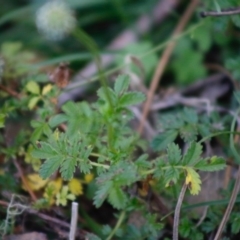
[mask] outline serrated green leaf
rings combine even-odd
[[[68,157],[62,162],[60,170],[62,178],[65,180],[71,179],[72,178],[75,171],[75,170],[77,163],[77,157]]]
[[[40,89],[39,85],[35,82],[33,81],[29,81],[31,82],[28,82],[26,86],[26,90],[31,93],[39,95],[40,93]]]
[[[50,118],[49,120],[49,124],[51,128],[52,128],[56,127],[62,123],[67,121],[68,119],[68,117],[64,114],[59,114],[57,115],[56,115]]]
[[[54,156],[56,157],[47,158],[49,159],[45,161],[40,168],[39,173],[42,178],[45,179],[49,177],[58,169],[60,165],[63,161],[63,159],[59,159],[59,156]]]
[[[62,106],[62,110],[68,115],[71,115],[79,111],[78,106],[77,104],[71,101],[69,101]]]
[[[115,187],[111,189],[109,193],[108,200],[112,205],[114,208],[119,209],[117,210],[124,209],[125,207],[127,202],[127,198],[126,195],[121,188]]]
[[[129,76],[125,75],[121,75],[119,76],[118,76],[115,82],[114,86],[114,90],[118,96],[119,95],[120,95],[124,93],[128,88],[130,83]]]
[[[79,168],[82,173],[87,174],[91,172],[89,171],[93,168],[92,167],[88,162],[84,161],[79,161],[78,164]]]
[[[198,121],[198,116],[195,110],[194,110],[190,108],[184,108],[182,115],[182,117],[184,120],[185,121],[188,123],[192,124],[196,124]]]
[[[41,136],[43,132],[43,126],[41,127],[39,127],[34,130],[31,137],[31,141],[34,143],[39,139],[40,139]]]
[[[33,149],[31,153],[34,158],[45,159],[51,158],[56,156],[58,153],[51,145],[45,142],[39,142],[38,144],[38,148]]]
[[[151,147],[156,151],[160,151],[166,148],[169,143],[173,142],[176,138],[178,134],[178,131],[176,130],[169,130],[163,133],[158,134],[153,140],[151,144]]]
[[[137,166],[132,163],[123,161],[116,164],[116,165],[109,169],[113,174],[112,178],[115,184],[120,187],[121,186],[128,186],[138,180],[137,175]]]
[[[125,107],[133,105],[138,104],[144,101],[146,97],[145,96],[143,93],[137,92],[130,92],[126,93],[122,96],[120,98],[118,103],[120,105],[118,106]]]
[[[107,87],[105,87],[107,88],[101,87],[97,92],[98,97],[103,100],[108,103],[109,101],[110,100],[113,105],[115,105],[117,98],[116,94],[111,88]],[[109,100],[108,98],[109,96]]]
[[[168,146],[167,150],[168,160],[171,165],[173,165],[177,164],[180,160],[182,156],[181,155],[181,151],[178,145],[174,143],[170,143]]]
[[[198,130],[202,137],[205,137],[211,134],[209,126],[208,126],[205,124],[198,124]]]
[[[168,130],[177,129],[181,128],[184,124],[184,122],[182,118],[178,116],[180,115],[178,114],[174,112],[175,113],[171,113],[165,114],[161,116],[160,117],[159,124],[161,129]]]
[[[107,197],[109,193],[113,186],[113,182],[112,181],[108,181],[106,182],[100,186],[94,197],[94,205],[98,208],[100,207]]]
[[[149,158],[148,154],[144,154],[140,156],[135,162],[136,166],[141,169],[145,169],[153,167],[152,166],[152,162],[148,160],[148,156]]]
[[[40,172],[45,177],[51,175],[59,167],[63,178],[67,180],[68,179],[72,178],[76,165],[80,165],[81,166],[80,170],[85,173],[88,173],[91,168],[89,161],[89,156],[92,150],[92,147],[87,146],[85,140],[80,138],[80,134],[76,133],[70,137],[65,133],[54,132],[56,133],[48,136],[48,142],[40,142],[36,145],[39,147],[32,151],[32,155],[38,158],[47,160],[44,163]],[[52,163],[52,159],[58,159],[58,164],[57,161],[53,162]],[[46,166],[50,166],[49,171]]]
[[[218,171],[224,169],[226,166],[226,162],[223,158],[215,156],[214,156],[209,159],[200,160],[194,167],[194,168],[199,170],[202,171]]]
[[[40,99],[40,97],[36,96],[33,97],[29,100],[28,107],[31,111],[37,104]]]
[[[192,142],[189,147],[186,153],[183,157],[183,165],[187,165],[190,166],[194,164],[194,163],[198,161],[198,159],[199,159],[202,152],[202,147],[200,143]]]
[[[198,135],[197,127],[196,125],[188,124],[185,125],[180,128],[180,135],[181,137],[184,141],[190,143],[188,142],[196,141],[197,139],[197,133]]]
[[[164,179],[166,187],[168,187],[170,183],[171,182],[176,183],[178,181],[180,173],[178,169],[173,167],[171,167],[167,169],[164,174]]]
[[[148,239],[158,239],[159,233],[160,230],[163,229],[164,225],[163,224],[158,222],[157,219],[157,214],[155,214],[147,213],[145,217],[146,218],[146,222],[142,228],[143,235],[149,236],[148,237]]]

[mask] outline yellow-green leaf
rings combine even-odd
[[[37,103],[40,99],[40,97],[36,96],[34,97],[32,97],[29,102],[28,104],[28,108],[31,110],[35,107]]]
[[[188,167],[186,167],[187,174],[185,182],[188,186],[189,184],[190,192],[192,195],[196,195],[200,192],[201,188],[201,182],[199,174],[192,168]]]
[[[73,178],[69,181],[68,185],[69,189],[72,194],[76,195],[76,196],[84,194],[83,193],[83,188],[81,183],[77,178]]]
[[[39,95],[40,93],[40,86],[35,82],[33,81],[31,81],[27,83],[26,87],[27,91],[29,91],[31,93]]]
[[[33,174],[29,174],[26,176],[26,180],[28,185],[33,191],[37,191],[45,186],[48,181],[49,180],[44,180],[38,175],[40,174],[34,173]],[[26,188],[24,184],[22,186],[26,191]]]
[[[52,84],[47,84],[47,85],[43,87],[42,94],[42,95],[46,95],[47,93],[51,91],[52,87]]]

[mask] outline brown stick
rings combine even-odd
[[[180,212],[183,200],[186,190],[188,186],[185,182],[182,187],[181,191],[179,195],[177,204],[175,209],[174,216],[173,234],[173,240],[178,240],[178,230],[179,224]]]
[[[37,201],[37,197],[36,196],[30,187],[25,177],[21,168],[16,159],[13,159],[13,162],[18,171],[19,174],[21,179],[27,190],[33,201]]]
[[[214,11],[204,11],[199,14],[203,17],[213,16],[211,17],[219,17],[233,15],[240,14],[240,7],[235,8],[222,10],[220,12]]]
[[[159,62],[154,74],[147,97],[147,100],[144,106],[143,111],[143,115],[139,126],[138,131],[141,134],[143,130],[144,122],[145,122],[149,112],[154,95],[155,92],[161,78],[163,74],[165,68],[168,62],[173,50],[176,45],[176,41],[171,41],[165,50]],[[189,5],[183,16],[181,20],[173,32],[173,37],[177,36],[182,31],[192,15],[195,9],[199,2],[199,0],[193,0]]]
[[[228,220],[231,213],[237,197],[240,187],[240,165],[238,165],[238,170],[237,175],[234,186],[230,199],[228,205],[221,222],[216,234],[214,240],[218,240],[220,239],[224,228]],[[234,143],[235,143],[239,140],[239,136],[237,135],[235,135],[234,139]],[[240,126],[238,126],[237,131],[239,131],[240,130]]]
[[[10,89],[5,87],[6,86],[0,85],[0,90],[1,90],[18,99],[20,99],[20,95],[16,92]]]

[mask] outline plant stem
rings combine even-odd
[[[180,211],[184,196],[188,185],[185,182],[184,184],[179,195],[178,201],[175,209],[174,217],[173,234],[173,240],[178,240],[178,231],[179,223]]]
[[[89,155],[96,157],[102,157],[106,159],[106,160],[109,159],[105,156],[97,153],[93,153],[93,152]]]
[[[101,63],[101,59],[99,53],[99,51],[97,45],[93,39],[85,32],[80,28],[76,28],[73,34],[81,43],[85,45],[87,49],[91,52],[96,61],[96,63],[98,71],[98,78],[104,90],[105,96],[106,94],[107,101],[111,109],[113,109],[113,105],[108,91],[107,86],[106,80],[104,74],[102,70]],[[112,124],[107,121],[108,137],[108,144],[110,149],[113,150],[112,144],[113,142],[113,130],[111,125]]]
[[[97,163],[95,162],[89,161],[89,162],[92,166],[101,167],[106,168],[104,169],[108,169],[111,167],[109,165]]]
[[[122,223],[125,217],[126,213],[125,211],[122,211],[116,224],[114,228],[110,234],[107,238],[106,240],[111,240],[112,238],[115,234],[118,229]]]

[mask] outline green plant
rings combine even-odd
[[[187,184],[191,194],[198,194],[201,187],[201,181],[198,171],[217,171],[225,167],[225,160],[215,156],[205,158],[201,158],[202,148],[202,144],[196,141],[196,135],[199,129],[204,126],[198,119],[196,112],[190,109],[185,109],[180,118],[175,118],[178,127],[172,123],[171,126],[176,131],[175,138],[179,131],[175,127],[181,128],[180,133],[183,138],[188,144],[188,150],[183,154],[177,144],[173,143],[174,137],[167,142],[162,138],[157,140],[160,141],[160,148],[155,139],[153,143],[155,150],[162,150],[167,146],[166,155],[163,151],[158,158],[152,159],[146,154],[136,157],[136,149],[141,146],[141,140],[133,130],[129,128],[128,123],[133,117],[132,113],[128,107],[134,104],[138,104],[144,100],[144,94],[137,92],[128,92],[129,82],[129,77],[121,75],[116,79],[113,90],[108,87],[107,91],[110,98],[111,104],[109,103],[103,88],[98,89],[98,101],[91,104],[85,102],[79,103],[68,102],[62,107],[63,113],[51,116],[47,122],[51,129],[43,134],[43,140],[34,143],[35,148],[32,152],[33,157],[44,160],[39,172],[44,179],[49,177],[57,171],[60,171],[62,177],[67,180],[72,178],[77,167],[84,174],[88,173],[94,169],[96,175],[94,203],[96,207],[100,207],[106,199],[116,209],[124,211],[128,213],[139,208],[135,206],[131,207],[131,196],[127,193],[126,188],[132,188],[138,181],[144,181],[147,177],[152,176],[155,182],[153,186],[159,186],[160,182],[163,188],[181,182]],[[66,132],[60,132],[56,129],[65,122],[67,126]],[[145,235],[149,238],[155,234],[149,232]],[[168,129],[166,134],[170,136],[169,131],[174,131]],[[190,131],[192,135],[186,136]],[[205,134],[209,132],[205,129]],[[178,120],[182,118],[182,122]],[[183,122],[185,118],[187,122]],[[195,133],[192,129],[196,129]]]
[[[220,224],[219,235],[223,231],[226,238],[235,237],[239,231],[239,208],[233,204],[240,201],[236,190],[240,181],[239,176],[234,187],[222,192],[224,199],[187,205],[183,202],[184,195],[199,195],[202,185],[201,172],[219,171],[225,168],[227,160],[209,151],[212,143],[220,146],[224,157],[235,167],[230,158],[234,158],[239,164],[235,126],[238,114],[239,92],[235,94],[236,99],[226,108],[222,108],[209,101],[204,101],[208,105],[194,108],[188,108],[177,105],[158,116],[158,132],[150,143],[136,132],[134,122],[134,112],[136,105],[140,106],[147,99],[143,93],[129,90],[135,88],[132,77],[149,84],[158,59],[157,53],[173,41],[178,41],[171,60],[163,77],[163,91],[165,86],[165,79],[171,78],[171,82],[182,85],[206,76],[212,68],[208,55],[218,58],[217,64],[224,63],[233,78],[237,79],[240,75],[238,67],[240,62],[236,49],[237,45],[234,38],[222,33],[223,28],[237,36],[236,28],[239,24],[239,15],[216,19],[212,17],[195,24],[195,17],[186,31],[159,44],[159,39],[166,39],[166,30],[179,20],[176,12],[173,20],[167,20],[158,38],[146,36],[137,43],[118,51],[106,51],[116,57],[117,66],[107,71],[102,70],[100,58],[106,39],[111,39],[127,21],[135,21],[138,12],[144,13],[155,0],[145,1],[140,4],[125,0],[112,3],[100,0],[87,2],[69,1],[69,6],[60,0],[45,4],[37,13],[36,18],[38,28],[45,37],[56,42],[48,44],[29,31],[28,39],[20,34],[20,39],[26,40],[25,44],[6,42],[1,46],[0,71],[0,132],[0,177],[1,197],[6,197],[11,203],[1,201],[1,206],[8,206],[7,213],[0,228],[4,235],[13,232],[20,214],[25,211],[58,223],[60,227],[68,227],[68,223],[49,218],[39,211],[44,210],[50,214],[54,207],[54,216],[68,221],[70,201],[79,201],[80,227],[89,231],[84,233],[84,237],[91,239],[170,239],[174,234],[174,239],[178,239],[178,229],[180,237],[189,239],[194,235],[196,239],[204,239],[213,234]],[[69,101],[60,107],[57,102],[63,86],[54,78],[49,84],[49,78],[37,69],[62,61],[84,61],[79,65],[93,57],[99,71],[91,80],[80,81],[74,85],[79,87],[89,82],[100,80],[101,86],[97,93],[92,91],[91,100],[77,101]],[[0,17],[0,27],[11,20],[14,26],[31,28],[33,20],[31,15],[14,23],[21,14],[28,13],[38,7],[36,3]],[[115,24],[112,32],[107,30],[100,36],[94,32],[91,38],[82,28],[92,31],[92,23],[109,18],[113,23],[116,11],[124,22]],[[239,6],[237,1],[214,1],[203,3],[205,17],[214,14],[224,14],[229,8]],[[24,194],[26,190],[33,203],[24,200],[20,197],[10,201],[9,192]],[[189,210],[201,206],[208,207],[205,214],[201,219]],[[120,75],[114,80],[114,84],[108,83],[106,76],[119,70],[130,75]],[[78,8],[85,7],[86,11],[82,11],[79,20],[68,7]],[[79,41],[90,53],[69,54],[70,51],[80,50]],[[102,212],[109,212],[108,220],[98,218]],[[10,128],[14,128],[12,136],[7,134]],[[224,208],[229,202],[226,213],[222,218]],[[97,14],[91,14],[91,3]],[[226,72],[224,68],[218,65],[217,69]],[[42,60],[47,56],[51,56],[51,60]],[[73,62],[74,68],[79,69],[77,64]],[[61,44],[56,41],[64,38]],[[17,170],[18,175],[10,174]],[[19,183],[16,176],[22,178]],[[115,9],[106,11],[111,6]],[[229,217],[229,224],[224,228]],[[62,16],[59,22],[58,13]]]

